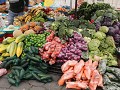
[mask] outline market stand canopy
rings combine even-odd
[[[44,6],[49,7],[54,4],[54,0],[44,0]]]

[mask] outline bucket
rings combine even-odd
[[[13,37],[13,31],[6,31],[5,38],[9,37]]]

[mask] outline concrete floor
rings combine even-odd
[[[32,80],[21,82],[22,83],[18,86],[20,87],[17,87],[10,85],[6,77],[6,76],[1,77],[0,80],[0,90],[69,90],[64,88],[66,87],[64,86],[58,86],[57,81],[59,80],[60,76],[56,75],[50,75],[52,76],[54,81],[50,83],[44,84],[34,80]]]

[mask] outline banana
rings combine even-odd
[[[41,10],[39,10],[34,14],[37,15],[39,14]]]

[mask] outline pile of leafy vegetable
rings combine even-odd
[[[101,22],[99,23],[103,26],[111,26],[114,20],[115,21],[119,19],[118,13],[119,15],[118,11],[117,11],[113,9],[108,9],[106,10],[100,10],[96,11],[92,18],[91,19],[95,21],[95,23]]]
[[[120,15],[119,17],[120,13],[119,11],[116,11],[112,9],[107,9],[109,10],[100,10],[96,11],[96,12],[92,18],[90,19],[94,20],[94,23],[96,27],[96,31],[98,31],[102,29],[109,29],[107,31],[107,35],[113,36],[113,37],[115,41],[117,46],[119,46],[120,44],[120,21],[119,23]]]
[[[52,80],[51,76],[47,75],[48,71],[48,65],[42,60],[38,54],[39,52],[38,47],[34,47],[32,46],[28,48],[25,48],[24,50],[24,54],[20,57],[19,58],[16,56],[11,57],[7,57],[3,62],[4,63],[0,64],[0,68],[6,68],[7,70],[11,70],[11,71],[8,75],[7,77],[10,84],[11,83],[13,85],[18,86],[22,81],[27,80],[37,80],[43,83],[47,83],[52,81]]]
[[[107,63],[108,66],[117,66],[117,61],[115,56],[114,58],[116,48],[115,43],[115,42],[112,36],[106,36],[106,29],[102,29],[99,31],[95,32],[95,30],[89,30],[80,32],[83,33],[84,39],[87,41],[89,50],[89,57],[93,59],[95,55],[101,57],[102,59],[106,59],[108,60]]]
[[[67,19],[57,20],[52,23],[50,29],[55,31],[57,36],[61,38],[61,39],[68,40],[68,38],[72,36],[74,31],[80,32],[82,28],[83,29],[87,29],[87,28],[91,29],[95,29],[95,25],[90,22],[91,21],[85,20],[82,18],[79,19],[71,20]]]
[[[87,45],[87,44],[84,40],[81,34],[79,34],[76,32],[74,32],[73,36],[70,38],[69,38],[67,46],[63,48],[62,49],[59,55],[58,54],[58,58],[57,62],[65,62],[69,60],[75,60],[79,61],[81,59],[82,53],[82,52],[86,52],[88,50]]]
[[[91,20],[91,18],[97,10],[104,10],[112,8],[109,4],[103,3],[96,3],[90,4],[86,2],[85,2],[81,5],[80,6],[77,11],[77,14],[78,18],[82,16],[84,16],[84,19],[89,20]],[[71,12],[70,13],[70,14],[74,14],[76,12],[73,11]]]

